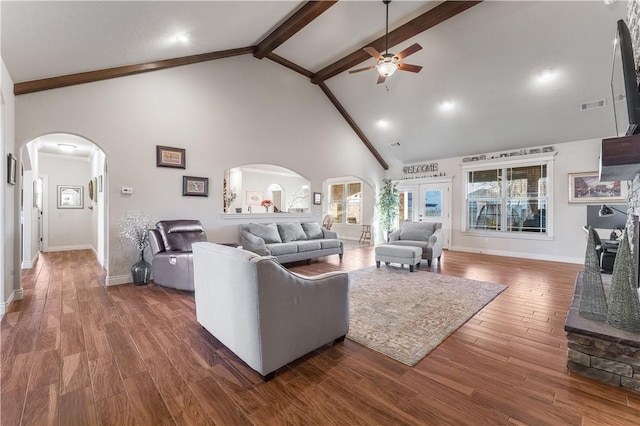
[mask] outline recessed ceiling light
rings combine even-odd
[[[389,127],[389,123],[387,120],[381,119],[376,122],[377,127],[382,128],[387,128]]]
[[[60,143],[58,146],[60,150],[66,153],[70,153],[74,151],[77,147],[77,146],[72,144]]]
[[[180,34],[176,36],[176,40],[183,43],[187,43],[189,40],[189,35],[187,34]]]
[[[550,69],[545,69],[540,72],[537,77],[538,81],[542,83],[550,82],[551,81],[555,78],[557,74],[554,70]]]
[[[615,0],[604,0],[604,2],[606,5],[610,5],[615,3],[617,1]]]
[[[452,100],[444,100],[440,105],[440,109],[444,111],[449,111],[453,109],[455,105]]]

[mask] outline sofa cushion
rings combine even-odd
[[[277,256],[296,253],[298,252],[298,243],[292,242],[286,243],[280,243],[268,244],[267,247],[270,251],[272,256]]]
[[[338,248],[341,246],[341,241],[337,239],[324,239],[320,241],[322,250],[323,249]]]
[[[261,224],[250,223],[249,226],[249,232],[261,238],[265,241],[265,244],[280,243],[282,242],[277,227],[275,223],[265,225]]]
[[[310,240],[308,241],[300,241],[296,243],[298,246],[298,252],[304,252],[316,250],[320,250],[321,248],[321,241],[317,240]]]
[[[436,224],[429,222],[405,222],[402,226],[400,233],[400,240],[415,240],[419,241],[424,240],[428,240],[431,235],[435,232],[435,228]]]
[[[304,231],[299,221],[291,222],[277,223],[277,228],[282,242],[287,242],[303,240],[307,240],[307,236]]]
[[[320,224],[316,222],[305,222],[301,224],[301,225],[309,240],[316,239],[320,239],[324,237]]]

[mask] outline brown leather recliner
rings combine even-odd
[[[148,233],[151,251],[153,255],[152,268],[153,280],[156,284],[181,290],[194,291],[194,285],[192,244],[196,242],[206,242],[207,238],[201,222],[197,220],[168,220],[156,222],[156,229],[149,229]]]

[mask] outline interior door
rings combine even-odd
[[[419,201],[416,209],[418,215],[417,220],[428,222],[441,222],[444,236],[443,248],[449,248],[450,244],[451,225],[450,204],[450,183],[437,183],[421,184],[418,191],[419,197]]]

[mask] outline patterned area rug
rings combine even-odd
[[[350,326],[347,338],[359,343],[410,366],[416,364],[450,335],[505,289],[504,285],[447,276],[423,271],[409,272],[407,268],[383,266],[379,269],[374,266],[350,272]]]

